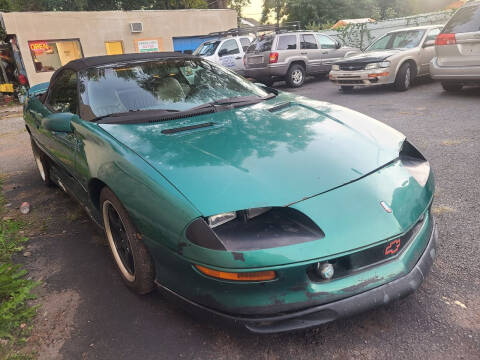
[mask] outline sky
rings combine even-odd
[[[242,14],[244,18],[252,18],[259,21],[261,20],[261,16],[263,3],[263,0],[251,0],[251,3],[247,6],[242,9]]]

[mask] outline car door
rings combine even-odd
[[[440,28],[436,28],[428,30],[425,38],[420,49],[419,60],[419,70],[418,75],[425,75],[429,73],[429,64],[432,59],[435,55],[435,40],[437,36],[440,32]]]
[[[320,46],[322,59],[322,65],[323,71],[327,72],[330,71],[332,63],[344,57],[347,50],[340,48],[337,41],[330,37],[323,34],[315,34],[315,35]]]
[[[228,39],[224,41],[221,45],[218,50],[219,63],[224,66],[234,71],[243,68],[243,61],[242,57],[240,53],[240,48],[239,44],[236,39],[232,38],[233,39]]]
[[[48,92],[44,105],[48,111],[43,115],[42,124],[39,129],[42,134],[43,145],[50,156],[61,169],[66,171],[70,176],[74,173],[75,165],[76,137],[74,132],[57,132],[46,129],[43,125],[49,116],[56,113],[65,113],[78,114],[77,75],[75,71],[65,69],[55,77],[54,81]]]
[[[307,73],[312,74],[322,72],[322,54],[320,50],[314,35],[312,34],[300,34],[300,47],[301,55],[307,56]]]

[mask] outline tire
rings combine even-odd
[[[302,86],[305,80],[305,72],[306,74],[304,67],[298,64],[294,64],[292,65],[291,65],[288,71],[285,79],[288,85],[293,88],[297,88]]]
[[[146,294],[150,292],[154,289],[154,280],[155,274],[153,262],[149,254],[127,212],[120,201],[108,187],[104,187],[101,191],[100,196],[100,208],[106,235],[112,255],[122,278],[125,284],[137,294]]]
[[[33,154],[39,173],[41,179],[44,185],[51,188],[54,184],[50,177],[50,165],[45,154],[41,151],[35,143],[32,137],[31,140],[31,145]]]
[[[456,92],[460,91],[463,87],[463,85],[461,84],[456,83],[442,82],[441,84],[444,90],[447,91],[452,92]]]
[[[354,87],[355,86],[341,86],[341,88],[340,88],[342,92],[347,93],[352,92]]]
[[[413,80],[415,76],[414,71],[415,71],[412,66],[409,62],[405,62],[407,63],[402,64],[396,76],[394,84],[394,88],[398,91],[405,91],[409,89]]]

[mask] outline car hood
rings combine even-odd
[[[183,119],[147,124],[103,124],[99,125],[119,141],[134,151],[167,179],[205,216],[228,211],[267,206],[284,206],[346,184],[364,176],[397,158],[404,136],[391,128],[362,114],[334,105],[285,94],[281,94],[275,98],[255,105]],[[180,129],[185,131],[165,134],[165,130]],[[208,126],[195,129],[191,128],[199,124]]]
[[[360,54],[354,55],[344,59],[335,62],[335,64],[347,64],[364,63],[379,62],[383,61],[389,57],[398,53],[401,50],[386,50],[384,51],[379,51],[363,52]]]

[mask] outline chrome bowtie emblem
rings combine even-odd
[[[380,204],[384,209],[387,213],[392,213],[392,209],[388,206],[386,202],[382,201],[381,200]]]

